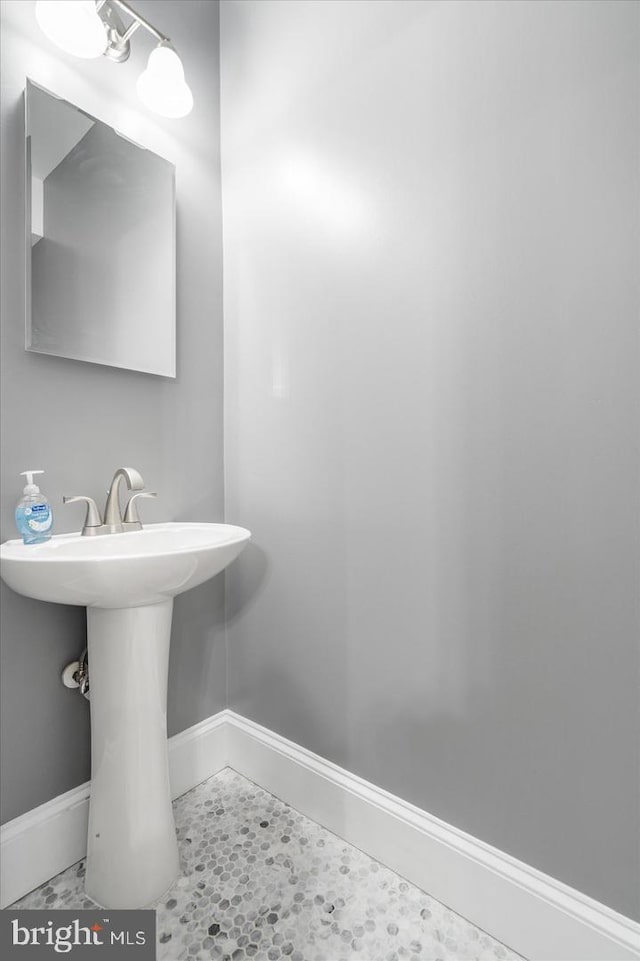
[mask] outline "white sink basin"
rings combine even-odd
[[[94,537],[71,534],[59,535],[40,545],[24,545],[21,540],[12,540],[0,545],[0,572],[5,582],[17,592],[39,600],[92,607],[115,608],[136,607],[159,603],[200,584],[225,568],[241,551],[251,535],[246,529],[225,524],[179,522],[147,525],[139,531]]]
[[[167,684],[173,598],[220,572],[239,554],[251,536],[246,529],[225,524],[169,523],[145,526],[144,530],[92,537],[78,534],[60,535],[41,545],[25,545],[17,539],[0,545],[0,574],[13,590],[38,600],[87,606],[87,637],[90,683],[92,770],[85,888],[90,897],[105,908],[138,908],[150,905],[166,892],[180,871],[170,792],[166,732]]]

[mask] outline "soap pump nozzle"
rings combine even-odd
[[[26,495],[35,494],[40,492],[39,487],[33,483],[33,476],[37,474],[43,474],[44,470],[29,470],[20,473],[20,476],[26,476],[27,483],[22,492]]]

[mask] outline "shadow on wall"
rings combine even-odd
[[[348,763],[348,745],[344,735],[350,710],[346,602],[346,583],[341,562],[342,553],[338,550],[333,564],[328,568],[320,551],[310,558],[300,549],[300,527],[289,526],[284,514],[279,514],[280,529],[296,560],[292,569],[283,566],[257,543],[250,543],[242,556],[227,572],[228,678],[228,707],[318,754],[346,767]],[[342,606],[326,603],[328,595],[333,602],[340,591],[344,597]],[[323,723],[327,708],[332,714],[332,725]],[[246,631],[247,617],[255,624],[255,631]]]
[[[266,553],[256,542],[250,541],[242,553],[240,562],[236,562],[231,575],[227,577],[226,620],[227,625],[231,625],[245,613],[252,608],[268,584],[270,577],[270,563]]]
[[[167,727],[169,737],[216,713],[225,706],[226,676],[224,601],[224,571],[210,581],[174,598],[174,610],[170,651],[167,714]]]

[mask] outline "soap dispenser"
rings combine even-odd
[[[15,513],[16,525],[25,544],[37,544],[45,542],[51,538],[51,530],[53,522],[51,507],[37,485],[33,483],[33,475],[45,473],[41,470],[22,471],[20,476],[25,476],[28,481],[23,491],[23,495],[17,505]]]

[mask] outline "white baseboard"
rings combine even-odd
[[[528,959],[539,961],[617,961],[640,958],[640,925],[562,883],[484,843],[249,720],[228,711],[228,745],[230,764],[235,770],[397,872]]]
[[[640,958],[640,926],[581,893],[478,840],[234,712],[226,710],[169,739],[169,756],[172,796],[177,797],[228,765],[394,870],[525,957],[539,961],[623,961]],[[89,782],[4,825],[0,832],[2,908],[85,856],[89,792]]]
[[[45,803],[1,826],[0,834],[0,909],[5,907],[79,860],[86,855],[90,781]]]
[[[86,854],[90,782],[86,783],[12,820],[0,828],[0,908],[4,908],[65,869],[83,858]],[[170,738],[168,743],[171,790],[174,799],[220,771],[228,765],[227,742],[227,712],[223,711]]]
[[[168,744],[170,778],[172,798],[175,799],[220,771],[229,765],[228,746],[228,712],[224,710],[170,738]]]

